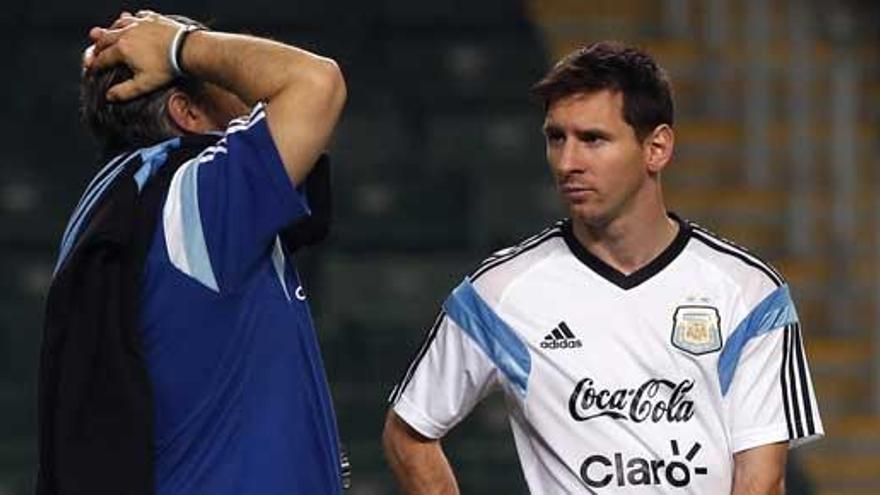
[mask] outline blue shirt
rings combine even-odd
[[[143,346],[154,393],[155,412],[156,492],[160,495],[209,495],[338,494],[340,489],[338,435],[329,392],[305,294],[291,261],[278,239],[278,232],[309,212],[307,204],[290,182],[268,129],[262,104],[247,118],[233,121],[218,142],[181,166],[172,179],[146,261],[140,316]]]

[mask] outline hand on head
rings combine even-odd
[[[130,100],[159,88],[170,82],[174,78],[169,61],[169,49],[175,34],[185,26],[174,20],[151,11],[139,11],[136,16],[124,11],[109,28],[94,27],[89,31],[89,36],[93,43],[85,52],[83,58],[83,67],[85,71],[97,71],[121,64],[128,66],[134,74],[132,78],[109,88],[106,96],[109,101],[119,101]]]

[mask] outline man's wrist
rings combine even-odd
[[[189,35],[198,30],[203,30],[199,26],[193,25],[187,25],[181,27],[176,33],[169,47],[168,58],[172,75],[176,78],[185,77],[187,74],[183,66],[182,59],[183,48]]]

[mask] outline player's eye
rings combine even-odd
[[[565,136],[562,132],[555,130],[546,130],[545,133],[545,137],[548,144],[556,144],[560,143],[564,140]]]
[[[580,135],[579,139],[586,144],[592,146],[600,145],[607,141],[607,138],[599,133],[588,132]]]

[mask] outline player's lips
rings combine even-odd
[[[559,188],[560,193],[566,198],[570,200],[582,200],[589,195],[598,192],[594,189],[589,187],[576,185],[560,185]]]

